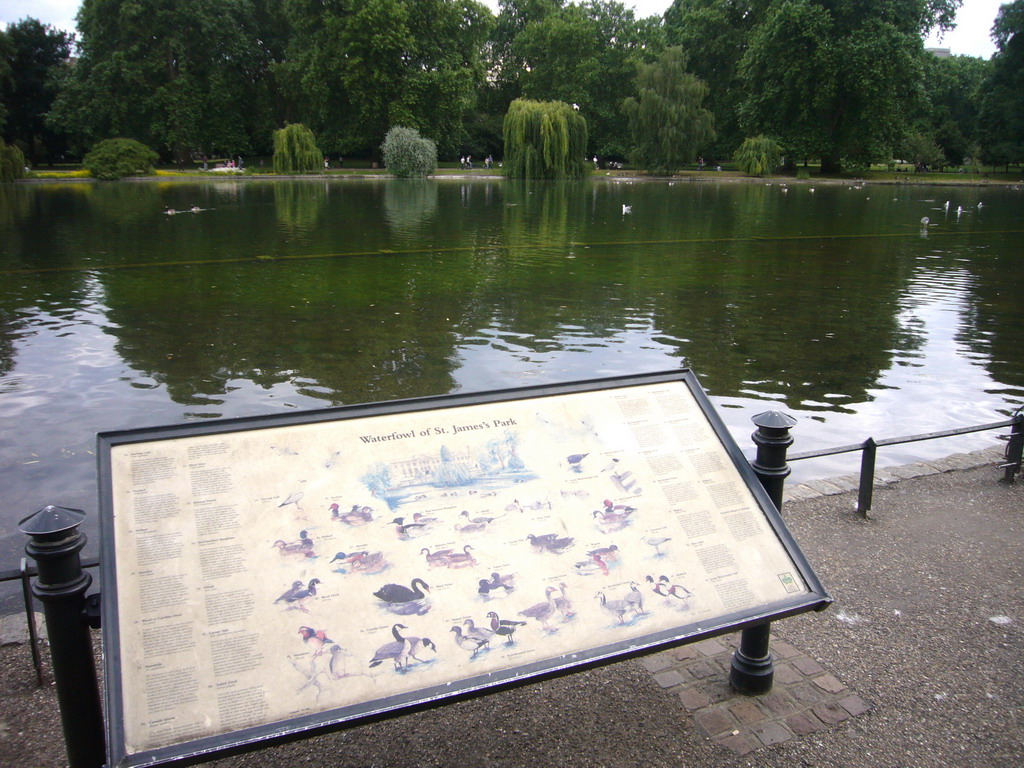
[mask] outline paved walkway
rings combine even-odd
[[[221,761],[216,765],[274,767],[303,764],[366,767],[477,766],[512,768],[517,766],[776,767],[840,765],[888,768],[940,765],[998,768],[1024,764],[1024,669],[1024,482],[1001,484],[1000,451],[994,449],[879,472],[872,515],[866,520],[855,513],[849,478],[790,485],[783,511],[789,527],[836,602],[829,610],[776,622],[772,629],[772,651],[776,661],[775,686],[769,694],[752,698],[735,694],[728,686],[729,664],[738,633],[563,677]],[[24,644],[0,649],[5,681],[0,687],[0,765],[16,765],[28,753],[37,766],[64,765],[52,689],[35,690]],[[2,637],[13,639],[11,622],[3,620]]]

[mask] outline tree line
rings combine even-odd
[[[501,0],[497,15],[476,0],[82,0],[74,36],[27,18],[0,32],[0,134],[33,164],[80,158],[98,141],[115,137],[135,138],[169,161],[185,163],[204,156],[269,155],[275,129],[298,122],[313,130],[319,149],[330,155],[377,158],[388,129],[404,125],[436,144],[439,158],[504,156],[504,123],[515,99],[569,104],[586,122],[586,157],[635,161],[643,167],[670,169],[704,156],[710,162],[728,159],[750,137],[773,142],[789,163],[818,160],[824,172],[898,158],[930,165],[959,165],[967,158],[1000,165],[1024,161],[1024,0],[1002,5],[992,33],[998,51],[991,60],[960,56],[939,59],[924,51],[922,38],[931,29],[949,29],[961,0],[676,0],[662,17],[636,18],[634,11],[613,0]]]

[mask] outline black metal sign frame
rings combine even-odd
[[[634,656],[806,612],[825,608],[831,600],[742,454],[690,369],[476,393],[461,393],[380,403],[344,406],[314,411],[102,433],[98,437],[98,456],[103,589],[104,644],[108,758],[110,766],[186,765],[284,741],[306,737],[419,707],[437,705],[454,698],[486,693],[514,685]],[[794,578],[806,588],[771,602],[614,641],[555,658],[544,659],[478,675],[470,674],[454,683],[435,685],[322,711],[133,752],[126,745],[126,720],[137,715],[125,709],[123,652],[136,629],[122,625],[122,610],[118,569],[129,567],[118,561],[119,541],[115,519],[116,509],[113,453],[124,446],[139,446],[201,436],[228,435],[302,425],[313,425],[427,412],[444,417],[446,424],[465,407],[525,402],[542,408],[544,399],[583,393],[628,392],[636,387],[681,383],[695,402],[795,569]]]

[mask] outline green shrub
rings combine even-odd
[[[388,132],[381,146],[384,161],[387,168],[392,174],[402,177],[421,177],[433,173],[437,167],[437,151],[435,142],[421,136],[416,130],[395,125]]]
[[[283,128],[274,132],[273,137],[274,152],[273,157],[273,168],[276,173],[306,173],[323,171],[324,155],[317,146],[314,135],[310,129],[303,125],[297,123],[287,125]]]
[[[21,150],[17,147],[13,145],[7,145],[0,139],[0,182],[13,181],[24,177],[25,173],[25,159]]]
[[[781,162],[781,147],[776,141],[762,135],[746,138],[733,155],[739,169],[746,175],[759,177],[772,174]]]
[[[101,141],[95,144],[83,160],[83,167],[90,172],[92,176],[99,179],[110,180],[136,175],[146,175],[153,172],[153,166],[159,159],[158,154],[141,143],[133,139],[115,138]]]

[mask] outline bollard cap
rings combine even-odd
[[[48,505],[20,521],[19,526],[21,532],[30,536],[47,536],[61,533],[77,528],[86,518],[85,512],[79,509],[59,507],[52,505]]]
[[[797,419],[789,414],[776,410],[770,410],[755,415],[750,419],[757,427],[769,429],[780,429],[787,430],[796,425]]]

